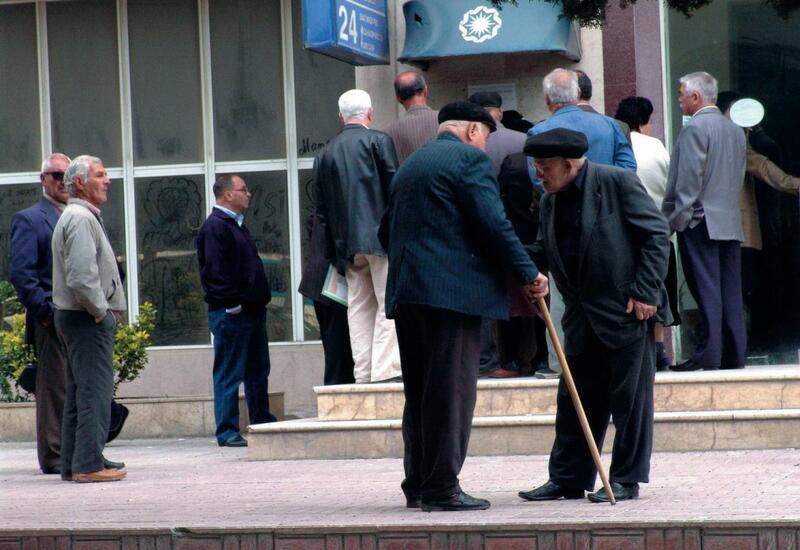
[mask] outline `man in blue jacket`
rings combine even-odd
[[[277,419],[269,411],[268,378],[270,367],[266,326],[266,307],[271,298],[271,291],[254,241],[243,221],[251,196],[244,179],[235,175],[223,175],[218,178],[212,188],[217,203],[199,231],[197,242],[201,281],[208,306],[209,325],[214,338],[214,354],[213,377],[216,436],[219,446],[240,447],[247,446],[247,440],[240,434],[238,395],[239,384],[243,383],[250,422],[254,424],[272,422]]]
[[[389,271],[386,299],[386,315],[394,318],[400,350],[406,402],[403,419],[403,434],[405,446],[405,478],[402,484],[409,508],[421,507],[425,512],[488,509],[489,501],[470,496],[461,490],[458,477],[466,455],[475,403],[479,358],[481,317],[508,318],[507,272],[524,284],[529,300],[547,294],[547,281],[528,256],[505,215],[491,161],[483,151],[490,132],[495,129],[495,122],[482,107],[468,102],[457,102],[446,105],[439,113],[439,136],[408,157],[394,178],[382,236],[388,241]]]

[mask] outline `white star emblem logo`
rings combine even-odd
[[[459,29],[464,40],[469,42],[480,43],[495,38],[502,24],[502,20],[497,9],[480,6],[465,13],[459,25]]]

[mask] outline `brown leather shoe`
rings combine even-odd
[[[491,378],[495,378],[500,379],[518,377],[519,373],[514,370],[503,368],[501,367],[490,371],[489,376]]]
[[[118,481],[122,479],[126,476],[127,472],[123,470],[108,469],[104,469],[95,472],[74,474],[72,477],[73,481],[80,483],[101,482]]]

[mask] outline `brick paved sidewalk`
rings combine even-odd
[[[547,456],[469,457],[462,473],[462,485],[469,493],[491,499],[492,508],[484,512],[427,514],[417,510],[406,510],[399,486],[403,472],[400,459],[321,461],[248,462],[244,449],[221,449],[210,439],[146,440],[113,442],[106,451],[107,458],[126,461],[129,473],[127,479],[117,483],[75,484],[38,473],[34,444],[0,444],[0,516],[4,530],[71,529],[192,529],[361,528],[380,525],[402,528],[470,525],[547,526],[662,526],[676,523],[714,525],[753,525],[800,522],[800,453],[796,449],[691,453],[661,453],[653,456],[652,483],[642,486],[641,499],[612,506],[579,501],[532,503],[522,502],[515,494],[547,479]]]

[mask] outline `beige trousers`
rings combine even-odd
[[[354,375],[356,383],[366,383],[383,381],[400,375],[400,359],[394,322],[385,317],[385,294],[388,270],[388,258],[379,256],[356,254],[353,263],[345,272],[348,288],[348,318],[351,344],[354,363]]]

